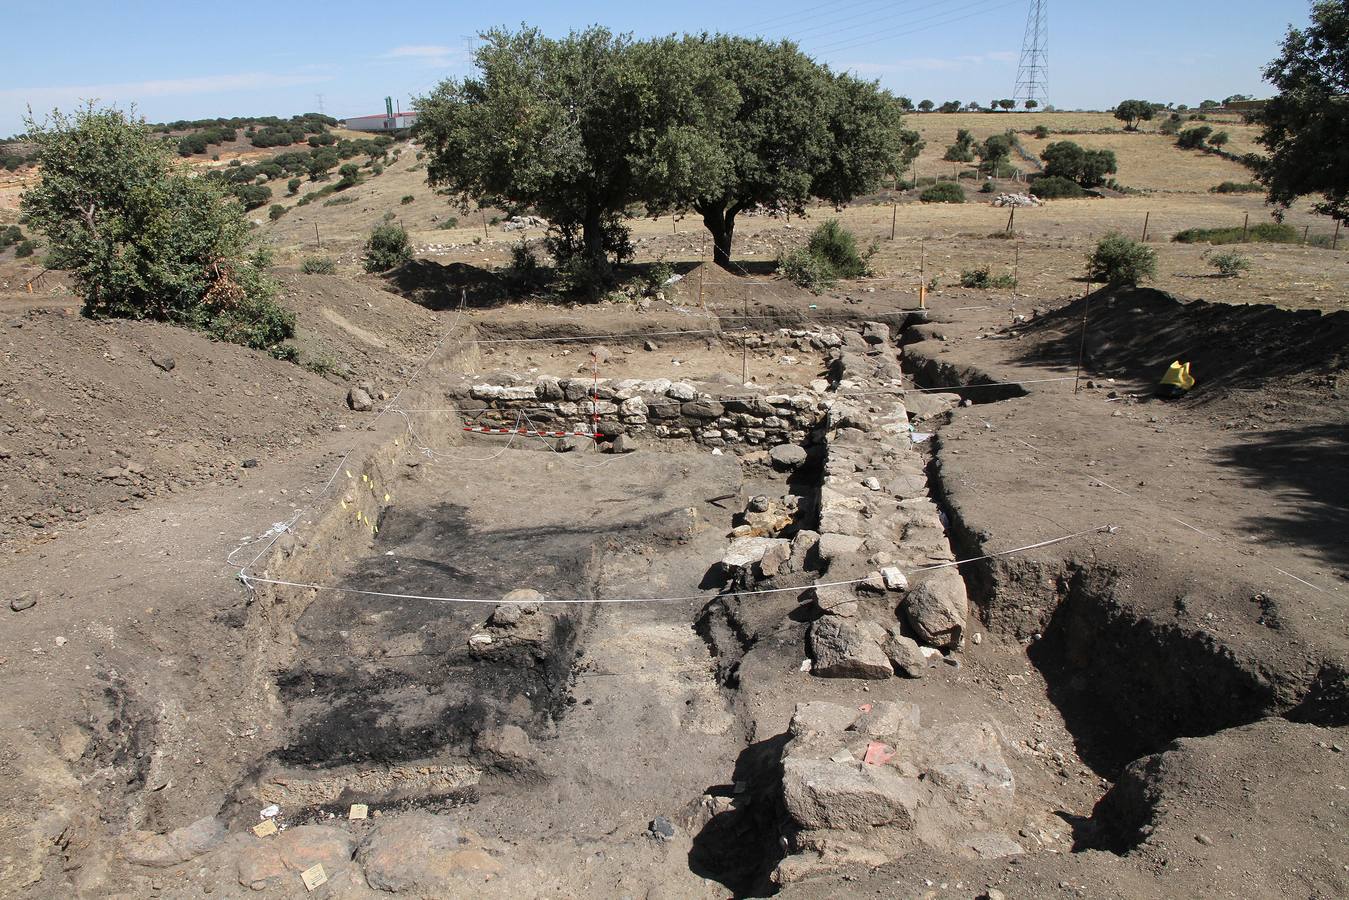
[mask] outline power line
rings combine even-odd
[[[915,28],[893,29],[876,32],[864,39],[812,48],[812,52],[817,54],[835,53],[905,36],[993,12],[1016,4],[1020,0],[1010,0],[988,7],[975,9],[949,18],[941,18],[941,14],[922,21],[930,23]],[[960,10],[968,10],[981,4],[978,3],[956,8]]]
[[[758,33],[765,30],[778,31],[784,30],[783,23],[795,20],[809,21],[834,15],[841,11],[862,7],[873,7],[886,5],[885,0],[862,0],[862,2],[840,4],[814,5],[807,9],[767,19],[745,26],[744,31]]]

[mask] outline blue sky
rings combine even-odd
[[[384,8],[364,0],[212,3],[58,0],[17,5],[7,16],[11,37],[0,65],[0,136],[19,132],[27,105],[39,113],[89,97],[126,107],[134,102],[150,121],[241,115],[290,115],[319,108],[338,117],[379,112],[387,94],[404,104],[443,78],[468,72],[471,36],[488,27],[527,22],[555,35],[596,23],[641,35],[704,30],[792,38],[817,59],[880,81],[897,93],[920,99],[988,102],[1012,94],[1028,5],[1026,0],[850,0],[830,4],[792,0],[735,3],[688,0],[672,3],[596,2],[555,3],[526,0],[509,4],[404,1]],[[1308,0],[1139,0],[1098,3],[1049,3],[1049,101],[1061,108],[1105,108],[1126,97],[1194,104],[1236,93],[1267,95],[1259,70],[1272,58],[1288,25],[1306,25]]]

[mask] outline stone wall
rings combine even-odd
[[[533,430],[590,432],[598,414],[598,432],[607,437],[642,434],[658,438],[687,439],[709,447],[766,446],[802,442],[821,423],[827,411],[819,393],[809,390],[773,394],[752,388],[684,381],[539,376],[530,380],[504,372],[467,378],[449,386],[450,399],[459,407],[466,425],[497,427],[519,426]]]

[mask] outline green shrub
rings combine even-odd
[[[644,279],[648,293],[653,293],[663,288],[666,283],[674,274],[673,266],[661,257],[651,264],[645,272]]]
[[[1217,269],[1220,275],[1224,277],[1237,277],[1244,271],[1250,270],[1252,264],[1249,258],[1235,251],[1226,251],[1209,256],[1207,251],[1205,255],[1208,259],[1209,265]]]
[[[1176,242],[1189,243],[1231,244],[1241,243],[1243,239],[1243,228],[1239,226],[1221,228],[1194,228],[1181,231],[1171,239]],[[1282,223],[1259,223],[1246,230],[1246,240],[1250,242],[1297,243],[1301,240],[1300,234],[1292,226]]]
[[[282,217],[287,212],[287,208],[281,204],[273,204],[269,210],[269,216],[270,220],[275,221]]]
[[[288,193],[293,195],[297,193],[302,183],[302,179],[298,177],[294,177],[289,180],[287,184]]]
[[[240,184],[234,186],[231,191],[242,203],[246,211],[255,209],[267,203],[272,198],[272,192],[270,188],[262,185],[248,184]]]
[[[326,200],[323,204],[326,207],[349,204],[354,202],[355,198],[350,196],[344,196]],[[344,183],[340,181],[334,187],[341,189]]]
[[[1041,124],[1036,126],[1033,131],[1034,136],[1038,139],[1047,139],[1050,133],[1049,128],[1045,125]]]
[[[1079,198],[1085,196],[1083,188],[1074,181],[1064,177],[1056,176],[1047,176],[1034,179],[1029,188],[1029,193],[1041,199]]]
[[[979,192],[986,194],[993,193],[995,190],[994,183],[990,180],[985,180],[982,184]]]
[[[838,220],[831,219],[818,226],[811,234],[807,247],[808,254],[822,261],[836,278],[858,278],[869,274],[868,260],[875,251],[875,245],[864,255],[859,253],[854,235],[842,227]]]
[[[1263,186],[1258,183],[1250,182],[1240,183],[1242,182],[1225,181],[1214,187],[1210,188],[1210,192],[1217,193],[1258,193],[1264,190]]]
[[[23,240],[23,235],[21,229],[16,225],[12,225],[0,230],[0,250],[16,244]]]
[[[961,275],[961,286],[966,288],[983,289],[1001,288],[1006,289],[1016,288],[1016,279],[1010,274],[992,275],[988,266],[982,266],[975,269],[963,271]]]
[[[302,261],[301,270],[304,274],[316,274],[331,275],[336,273],[336,263],[331,257],[307,257]]]
[[[1213,147],[1220,148],[1225,145],[1231,140],[1228,132],[1220,131],[1213,134],[1208,137],[1208,144]]]
[[[1202,147],[1214,130],[1206,125],[1192,128],[1182,131],[1177,136],[1176,145],[1184,149],[1198,149]]]
[[[547,275],[533,250],[523,238],[511,248],[511,262],[507,269],[506,279],[515,290],[532,290],[542,285]]]
[[[171,163],[173,150],[122,111],[86,106],[70,116],[55,112],[41,123],[28,119],[29,139],[38,145],[42,180],[25,192],[21,203],[35,230],[48,237],[50,261],[69,272],[83,294],[85,316],[160,320],[199,329],[218,338],[269,351],[294,333],[295,315],[275,302],[276,283],[259,267],[264,261],[251,252],[251,225],[238,204],[226,201],[225,186],[217,179],[194,176]],[[98,211],[97,228],[90,228],[80,208],[92,204]]]
[[[920,201],[928,203],[964,203],[966,198],[964,190],[959,184],[952,182],[937,182],[931,187],[923,191],[919,196]]]
[[[413,203],[415,200],[415,196],[410,194],[408,195],[404,195],[399,202],[403,205],[407,205]]]
[[[456,217],[451,216],[440,222],[437,227],[442,230],[447,230],[456,228],[459,223]]]
[[[385,170],[384,166],[379,164],[375,164],[371,167],[372,175],[377,176],[382,175]]]
[[[833,274],[823,262],[802,248],[791,251],[779,257],[777,267],[778,274],[795,284],[816,293],[834,283]]]
[[[34,241],[30,239],[25,239],[18,244],[15,249],[15,254],[16,258],[25,258],[30,257],[36,252],[36,245]]]
[[[1087,277],[1094,282],[1101,282],[1111,285],[1135,285],[1145,279],[1156,278],[1156,252],[1145,245],[1118,233],[1110,233],[1099,241],[1094,251],[1088,255]]]
[[[366,272],[381,272],[390,270],[410,260],[412,255],[408,234],[401,225],[389,224],[380,224],[375,227],[365,245],[362,261]]]

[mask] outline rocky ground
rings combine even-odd
[[[1181,304],[1152,293],[1093,297],[1082,391],[1073,375],[1083,307],[1008,299],[914,316],[910,297],[862,290],[815,298],[762,279],[692,272],[657,302],[566,310],[482,301],[486,293],[425,287],[466,273],[422,266],[414,281],[286,275],[286,298],[300,313],[303,368],[146,323],[91,323],[51,300],[6,295],[3,426],[5,636],[0,647],[0,780],[10,801],[0,815],[0,894],[20,896],[293,896],[317,895],[648,896],[1011,896],[1343,895],[1349,887],[1343,530],[1345,405],[1339,321]],[[568,452],[522,436],[462,438],[451,387],[464,376],[511,370],[522,384],[573,376],[575,350],[603,334],[616,379],[679,381],[645,363],[678,359],[699,404],[710,404],[744,359],[731,339],[648,334],[739,318],[763,334],[837,332],[838,345],[758,346],[767,392],[795,383],[822,403],[791,444],[745,448],[671,440],[634,428],[632,453]],[[1158,360],[1192,355],[1200,387],[1177,404],[1150,399]],[[354,383],[369,380],[373,411],[353,412],[344,401]],[[923,572],[929,566],[989,554],[987,561]],[[484,341],[578,338],[509,347]]]

